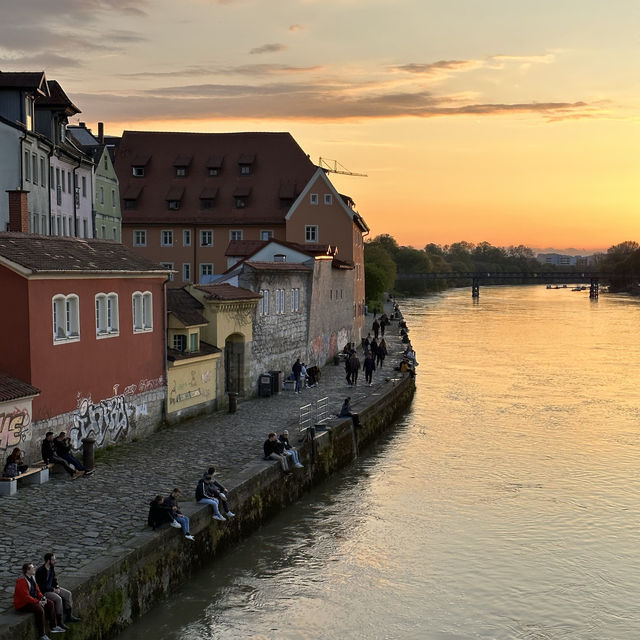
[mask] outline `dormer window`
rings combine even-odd
[[[142,189],[142,185],[138,184],[131,185],[126,188],[122,196],[124,204],[124,208],[127,210],[135,210],[137,207],[137,203],[140,196]]]
[[[178,200],[168,200],[168,209],[171,210],[179,210],[180,208],[180,201]]]
[[[286,262],[286,255],[284,254],[275,254],[274,257],[274,262],[282,263]]]
[[[150,155],[137,155],[133,160],[131,164],[132,170],[132,175],[135,177],[144,177],[146,172],[146,167],[150,159]]]
[[[255,156],[250,154],[242,154],[239,159],[238,162],[240,169],[240,176],[248,176],[252,174],[254,161],[255,161]]]
[[[165,199],[166,199],[168,206],[168,210],[176,210],[180,209],[181,203],[183,197],[184,191],[184,187],[180,186],[174,186],[170,187]]]
[[[187,168],[185,167],[176,167],[176,177],[186,177],[187,175]]]
[[[237,187],[233,194],[234,202],[234,207],[238,209],[242,209],[247,207],[249,202],[249,198],[251,190],[247,187]]]
[[[235,208],[240,209],[246,208],[248,205],[248,198],[244,197],[235,197],[234,204]]]
[[[206,165],[207,169],[207,175],[210,177],[217,177],[221,175],[222,169],[223,160],[223,156],[213,155],[208,158]]]
[[[145,167],[143,166],[133,166],[132,169],[132,175],[135,177],[144,177],[145,175]]]
[[[173,339],[173,349],[182,352],[186,351],[187,345],[187,336],[183,334],[174,334]]]
[[[215,202],[217,195],[218,190],[217,187],[204,187],[200,194],[200,205],[201,209],[205,210],[209,210],[214,208]]]
[[[25,122],[27,130],[33,131],[33,100],[32,96],[28,95],[25,98],[25,118],[26,122]]]
[[[240,165],[240,172],[242,176],[247,176],[251,174],[251,165]]]
[[[180,155],[173,161],[173,166],[175,169],[175,176],[180,178],[187,177],[188,173],[188,169],[190,165],[192,160],[192,156],[184,155]]]

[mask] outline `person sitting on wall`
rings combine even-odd
[[[46,435],[41,446],[41,450],[42,458],[45,464],[53,463],[57,463],[62,465],[67,473],[74,479],[84,474],[82,471],[76,470],[65,460],[58,455],[55,448],[54,437],[54,433],[50,431],[46,433]]]
[[[291,472],[288,467],[287,460],[287,456],[284,455],[284,445],[278,441],[277,436],[275,432],[270,432],[263,445],[265,460],[279,460],[283,470],[286,474],[290,474]]]
[[[351,417],[354,427],[357,428],[360,426],[359,417],[358,413],[353,413],[351,407],[351,398],[347,397],[344,401],[342,406],[338,417]]]
[[[52,633],[59,633],[64,632],[64,629],[58,625],[56,617],[55,607],[53,602],[44,597],[37,585],[35,578],[35,566],[31,563],[25,563],[22,567],[22,576],[17,579],[14,590],[14,608],[19,612],[29,612],[34,614],[37,629],[40,640],[50,640],[45,631],[45,618],[48,618],[50,627]]]
[[[24,463],[23,452],[20,448],[16,447],[9,456],[6,461],[3,473],[3,477],[15,477],[27,471],[28,465]]]
[[[56,612],[57,619],[60,627],[66,630],[65,623],[79,622],[81,619],[73,615],[72,611],[73,601],[71,591],[65,589],[60,586],[56,577],[55,570],[56,558],[55,554],[49,552],[44,555],[44,564],[37,569],[35,577],[38,587],[47,599],[53,602]]]
[[[61,431],[59,435],[54,440],[54,444],[57,455],[75,467],[76,471],[82,471],[84,475],[90,475],[94,473],[95,469],[88,471],[76,457],[71,454],[71,440],[67,436],[65,431]]]
[[[284,446],[283,454],[287,456],[291,457],[295,468],[303,468],[304,465],[300,464],[298,453],[296,447],[292,446],[289,441],[289,434],[288,430],[284,430],[280,435],[278,439]]]
[[[191,541],[195,541],[195,537],[190,534],[190,519],[179,510],[178,498],[181,494],[180,489],[174,488],[168,497],[164,500],[163,504],[170,514],[172,518],[171,526],[182,529],[185,538]]]
[[[211,466],[204,475],[212,477],[209,483],[209,491],[222,505],[226,517],[229,518],[235,517],[235,513],[230,510],[227,501],[227,489],[215,478],[216,470],[214,466]]]
[[[219,501],[213,494],[209,492],[209,486],[212,479],[212,475],[205,474],[198,482],[196,487],[195,494],[196,501],[199,503],[210,504],[213,510],[213,519],[221,521],[226,521],[226,517],[222,516],[219,510]]]
[[[149,504],[148,525],[154,530],[164,524],[173,522],[173,519],[168,510],[163,503],[163,495],[157,495]]]

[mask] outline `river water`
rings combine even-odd
[[[640,411],[638,403],[640,376],[640,300],[611,294],[590,302],[587,292],[524,287],[482,287],[480,302],[474,303],[467,288],[401,303],[419,361],[415,401],[397,429],[364,458],[295,505],[210,567],[121,636],[121,640],[151,637],[163,640],[316,639],[553,639],[635,639],[640,638]]]

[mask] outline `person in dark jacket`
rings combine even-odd
[[[294,377],[295,383],[295,393],[300,393],[301,385],[302,365],[298,357],[292,367],[292,372]]]
[[[378,346],[376,354],[376,367],[382,367],[384,360],[388,353],[387,348],[386,342],[384,338],[382,338],[380,343]]]
[[[48,600],[53,601],[60,627],[65,628],[64,622],[77,622],[81,620],[72,613],[73,600],[71,591],[61,587],[58,582],[55,572],[56,557],[54,553],[49,552],[44,555],[44,564],[38,568],[35,574],[36,581],[40,590]]]
[[[197,503],[211,504],[213,511],[213,519],[221,521],[226,521],[226,517],[222,516],[219,510],[219,500],[208,490],[212,479],[212,475],[205,474],[198,482],[196,487],[195,496]]]
[[[179,510],[178,498],[181,494],[181,492],[178,488],[174,488],[168,497],[164,500],[163,505],[169,512],[173,521],[171,525],[178,528],[182,528],[185,538],[191,541],[195,541],[194,537],[190,532],[190,519]]]
[[[359,416],[357,413],[353,413],[351,407],[351,398],[347,397],[344,401],[342,406],[338,417],[351,417],[353,424],[356,428],[360,426],[359,420]]]
[[[54,463],[61,464],[73,480],[82,475],[82,471],[74,470],[69,463],[58,455],[55,448],[54,437],[54,433],[50,431],[46,433],[46,435],[41,446],[41,450],[42,458],[45,464]]]
[[[157,495],[149,504],[148,525],[154,530],[166,523],[171,523],[173,519],[168,510],[163,504],[163,495]]]
[[[371,386],[372,384],[372,376],[373,372],[376,368],[375,362],[373,356],[370,354],[368,354],[365,359],[363,365],[363,369],[365,373],[366,382]]]
[[[235,513],[230,510],[227,501],[227,489],[215,478],[216,470],[214,466],[210,466],[205,474],[211,477],[209,484],[209,492],[217,498],[225,513],[223,514],[228,518],[235,517]]]
[[[381,326],[378,320],[374,317],[374,320],[372,325],[372,329],[374,333],[374,339],[377,340],[379,335],[380,327]]]
[[[50,640],[45,631],[45,618],[49,619],[50,628],[52,633],[64,632],[66,630],[59,626],[56,617],[55,607],[53,602],[44,597],[37,585],[35,578],[35,566],[31,563],[25,563],[22,567],[22,576],[17,579],[14,590],[14,608],[19,612],[29,612],[34,614],[38,633],[40,640]]]
[[[304,465],[300,463],[296,447],[292,446],[289,441],[289,434],[288,430],[284,430],[280,435],[278,439],[284,446],[283,454],[287,456],[291,457],[295,468],[303,468]]]
[[[283,470],[287,474],[291,473],[288,467],[287,460],[287,456],[284,455],[284,445],[279,441],[275,432],[271,432],[263,445],[264,453],[264,458],[267,460],[279,460]]]
[[[81,471],[86,475],[91,475],[95,470],[87,471],[80,461],[71,453],[71,443],[70,438],[67,437],[66,432],[62,431],[54,440],[54,444],[57,455],[75,467],[76,470]]]
[[[3,473],[3,477],[14,477],[23,473],[28,470],[28,465],[24,463],[23,453],[21,449],[16,447],[7,459],[5,465]]]

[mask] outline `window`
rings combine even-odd
[[[318,205],[319,201],[319,197],[317,193],[311,193],[310,196],[310,203],[313,205]]]
[[[108,170],[108,160],[106,155],[105,153],[104,158],[103,167],[105,171]]]
[[[180,200],[168,200],[168,209],[171,210],[179,210],[180,208]]]
[[[111,192],[111,203],[112,207],[114,207],[116,206],[116,202],[115,189],[112,189]]]
[[[67,179],[68,193],[70,194],[72,193],[71,178],[71,173],[69,170],[67,173]]]
[[[221,171],[220,168],[216,167],[209,167],[208,170],[208,176],[211,177],[215,177],[219,176]]]
[[[305,242],[318,242],[318,225],[305,225]]]
[[[174,265],[172,262],[163,262],[159,264],[165,269],[172,272],[168,274],[168,277],[169,281],[173,281],[175,278],[175,274],[173,273]]]
[[[57,189],[60,189],[61,187],[60,182],[60,168],[58,167],[57,166],[55,170],[56,174],[56,185]]]
[[[79,304],[77,295],[73,294],[69,295],[55,295],[52,300],[53,324],[53,334],[54,344],[79,340]]]
[[[84,238],[88,238],[88,222],[86,218],[84,219],[83,220],[83,226]]]
[[[87,195],[86,185],[87,187],[86,176],[82,176],[82,195],[85,199]]]
[[[213,230],[200,230],[200,246],[204,247],[205,246],[213,246]]]
[[[96,320],[96,333],[97,337],[108,337],[118,335],[119,331],[119,322],[118,299],[117,294],[113,293],[108,294],[100,293],[95,296]]]
[[[135,177],[144,177],[145,175],[145,167],[143,166],[133,166],[132,169],[132,175]]]
[[[293,288],[291,291],[291,312],[295,312],[299,311],[299,292],[300,292],[299,288]]]
[[[193,352],[195,352],[199,350],[198,336],[198,333],[190,333],[189,336],[189,350]]]
[[[215,201],[211,198],[201,198],[200,200],[201,208],[204,210],[210,210],[214,208]]]
[[[247,207],[248,203],[248,197],[246,196],[237,196],[234,198],[234,202],[235,208],[242,209]]]
[[[276,289],[276,314],[285,314],[286,295],[284,289]]]
[[[53,189],[54,189],[55,186],[54,181],[54,169],[51,165],[50,170],[50,188]]]
[[[243,238],[243,231],[241,230],[230,230],[230,240],[242,240]]]
[[[332,194],[324,194],[324,204],[326,205],[330,205],[333,203],[333,199]]]
[[[283,263],[286,262],[286,254],[274,254],[273,262]]]
[[[179,351],[186,351],[187,343],[187,336],[183,334],[174,334],[173,339],[173,349]]]
[[[45,158],[41,156],[40,161],[40,174],[41,186],[46,187],[46,183],[47,173],[45,166]]]
[[[176,177],[186,177],[187,175],[187,168],[185,167],[176,167]]]
[[[264,316],[269,314],[269,290],[260,290],[259,293],[263,296],[258,306],[259,315]]]
[[[153,319],[152,296],[151,292],[135,292],[132,297],[133,307],[133,329],[135,333],[149,331],[151,331],[153,327],[152,323]]]
[[[137,200],[135,199],[124,199],[124,209],[127,210],[135,210],[137,206]]]
[[[173,231],[171,230],[162,230],[161,233],[161,246],[173,246]]]
[[[32,180],[35,186],[38,182],[38,161],[36,153],[32,154]]]
[[[242,176],[247,176],[251,174],[252,169],[251,165],[247,164],[241,164],[240,167],[240,172]]]
[[[272,230],[261,230],[260,235],[260,239],[264,241],[267,241],[273,238],[273,234],[274,235]]]
[[[26,181],[30,181],[31,177],[30,171],[30,160],[29,153],[28,151],[24,151],[24,178]]]
[[[183,229],[183,246],[191,246],[191,230],[187,229]]]
[[[189,263],[183,263],[182,268],[182,278],[183,282],[190,282],[191,280],[191,264]]]
[[[33,132],[33,100],[31,96],[26,96],[25,99],[26,129]]]
[[[61,183],[61,189],[63,193],[67,190],[66,189],[65,182],[66,184],[65,175],[65,171],[63,168],[61,171],[61,180],[60,185]]]
[[[99,195],[100,204],[104,205],[104,187],[101,186],[99,191],[100,197]]]
[[[213,264],[211,263],[200,263],[200,282],[203,283],[209,282],[214,273]]]
[[[134,230],[133,246],[147,246],[147,234],[146,230]]]

